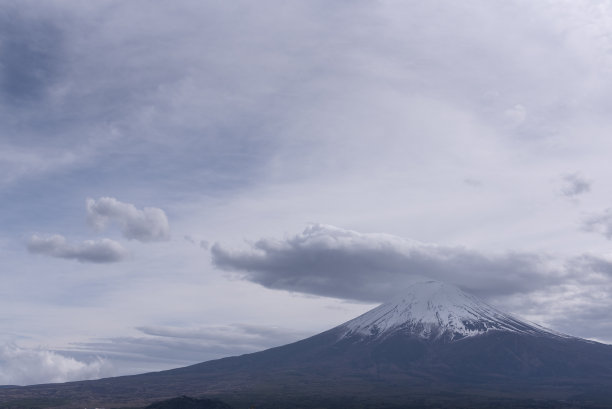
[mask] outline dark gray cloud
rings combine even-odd
[[[103,197],[96,200],[92,199],[87,199],[86,203],[88,218],[91,223],[98,229],[102,229],[110,222],[117,222],[121,227],[122,234],[129,239],[133,239],[144,242],[169,240],[170,236],[170,229],[167,217],[163,210],[155,207],[146,207],[141,210],[136,208],[133,204],[124,203],[110,197]]]
[[[586,291],[575,295],[578,295],[584,300],[580,308],[568,308],[564,309],[563,313],[559,314],[550,320],[550,325],[560,331],[573,335],[577,335],[591,339],[601,340],[602,342],[612,343],[610,336],[612,333],[612,323],[609,318],[612,304],[600,296],[598,297],[589,296]],[[606,287],[606,293],[610,294],[610,287]],[[546,305],[541,305],[542,308],[546,308]],[[594,289],[589,288],[590,292]],[[589,304],[585,304],[588,300]]]
[[[365,301],[378,302],[387,300],[416,278],[427,277],[457,284],[469,291],[486,297],[523,292],[530,292],[555,282],[561,273],[552,268],[547,257],[524,253],[513,253],[491,256],[463,248],[421,243],[383,234],[364,234],[331,226],[316,224],[305,229],[303,233],[283,240],[263,239],[254,242],[248,251],[230,250],[216,242],[211,249],[214,265],[225,270],[240,272],[246,279],[270,288]]]
[[[572,198],[582,194],[587,193],[591,190],[591,183],[581,175],[577,173],[573,173],[563,177],[564,186],[562,187],[561,192],[564,196]]]
[[[4,5],[0,15],[0,89],[3,97],[13,103],[20,103],[40,99],[59,76],[64,55],[63,48],[64,41],[62,33],[55,20],[33,16],[24,9]]]
[[[501,306],[512,312],[530,317],[534,321],[571,335],[611,342],[612,324],[608,318],[612,305],[612,260],[591,254],[585,254],[567,259],[562,267],[566,272],[564,279],[549,287],[541,288],[530,294],[522,294],[501,300]]]
[[[574,275],[589,273],[603,274],[612,278],[612,262],[604,258],[585,253],[584,255],[572,258],[566,262],[566,268],[570,271],[574,273]]]
[[[601,234],[608,239],[612,239],[612,208],[609,208],[600,214],[590,216],[584,220],[582,226],[585,231],[598,233]]]
[[[81,262],[104,263],[118,262],[124,260],[128,257],[128,252],[117,242],[109,239],[93,240],[89,240],[77,245],[69,244],[63,236],[59,235],[55,235],[44,237],[37,235],[33,235],[29,240],[27,244],[28,251],[35,254],[41,254],[54,257],[68,259],[73,259]]]

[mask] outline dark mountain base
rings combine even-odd
[[[195,398],[184,396],[154,403],[143,409],[232,409],[232,407],[225,403],[217,399]]]
[[[140,375],[62,384],[0,389],[0,408],[28,408],[143,407],[152,402],[182,395],[216,397],[237,408],[361,408],[365,409],[402,408],[485,408],[492,407],[525,408],[612,408],[612,347],[573,338],[537,337],[501,332],[494,332],[453,342],[431,342],[400,333],[375,342],[367,338],[342,338],[337,330],[331,330],[302,341],[257,353],[207,362],[180,369]]]
[[[221,399],[232,404],[222,408],[245,409],[249,408],[266,409],[413,409],[488,409],[492,408],[525,409],[608,409],[612,406],[608,403],[574,400],[512,399],[489,398],[478,396],[467,396],[444,394],[425,396],[414,396],[394,403],[385,398],[378,400],[374,398],[361,399],[354,397],[323,398],[315,396],[248,396],[222,395],[215,399],[194,399],[199,400],[222,402]],[[51,399],[25,399],[3,403],[0,407],[4,409],[37,409],[81,408],[85,406]],[[104,407],[108,409],[185,409],[174,398],[159,402],[162,406],[133,406],[117,405],[103,406],[94,406],[90,404],[85,407]],[[211,409],[206,406],[196,406],[188,409]]]
[[[416,396],[402,402],[391,403],[385,400],[379,401],[372,399],[361,400],[351,397],[335,399],[323,399],[311,396],[291,400],[281,397],[254,404],[252,400],[235,399],[227,398],[234,408],[289,409],[413,409],[515,409],[609,409],[611,405],[579,401],[540,400],[532,399],[502,399],[467,396],[426,396],[420,397]]]

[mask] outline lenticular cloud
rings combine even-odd
[[[394,295],[398,290],[423,277],[449,282],[461,282],[463,287],[480,296],[502,295],[542,288],[557,278],[558,273],[547,266],[547,257],[526,253],[514,253],[498,255],[489,255],[465,248],[424,243],[386,234],[361,233],[328,225],[316,224],[307,227],[301,234],[281,239],[263,238],[254,242],[248,250],[237,250],[215,243],[211,249],[214,264],[221,269],[242,273],[244,279],[272,288],[370,302],[383,302]]]

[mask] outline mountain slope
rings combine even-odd
[[[102,406],[106,407],[141,406],[153,400],[182,395],[198,396],[203,395],[217,396],[234,406],[257,404],[261,407],[347,407],[378,406],[427,407],[429,401],[435,407],[455,407],[459,401],[470,407],[498,405],[512,407],[543,407],[542,399],[551,400],[553,407],[564,407],[566,401],[579,400],[580,407],[612,407],[612,347],[561,334],[515,318],[452,286],[435,282],[424,282],[410,287],[403,296],[330,330],[298,342],[256,353],[216,360],[169,371],[91,381],[0,390],[0,405],[18,398],[61,399],[64,407]],[[540,402],[531,406],[535,398]]]

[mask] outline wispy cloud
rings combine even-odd
[[[563,186],[561,189],[561,193],[565,196],[571,198],[587,193],[591,190],[591,182],[578,173],[574,173],[563,176]]]
[[[72,244],[68,243],[64,236],[58,235],[45,236],[33,235],[29,240],[27,244],[28,251],[35,254],[41,254],[53,257],[76,260],[80,262],[105,263],[110,263],[125,260],[129,254],[127,250],[119,243],[110,239],[92,240],[87,240],[78,244]]]
[[[591,232],[598,233],[602,235],[608,239],[612,239],[612,208],[609,208],[599,214],[591,215],[584,220],[582,226],[585,231]]]
[[[194,327],[145,326],[136,328],[144,334],[154,336],[166,338],[187,339],[199,340],[200,342],[214,344],[228,344],[241,345],[246,348],[257,349],[290,342],[300,339],[305,333],[295,330],[261,325],[245,324],[240,324]]]
[[[104,229],[109,222],[116,222],[120,225],[122,233],[127,239],[133,239],[144,242],[169,240],[170,236],[170,229],[167,217],[165,213],[162,209],[153,207],[146,207],[141,210],[136,208],[133,204],[121,202],[114,198],[110,197],[103,197],[96,200],[89,198],[86,202],[87,213],[89,221],[98,229]]]
[[[74,344],[72,351],[65,351],[69,354],[80,351],[90,354],[100,354],[138,361],[162,362],[170,367],[195,363],[210,359],[231,355],[241,354],[254,352],[300,340],[312,334],[301,331],[271,326],[247,324],[232,324],[228,325],[213,325],[194,327],[163,326],[159,325],[138,327],[141,336],[118,337]]]

